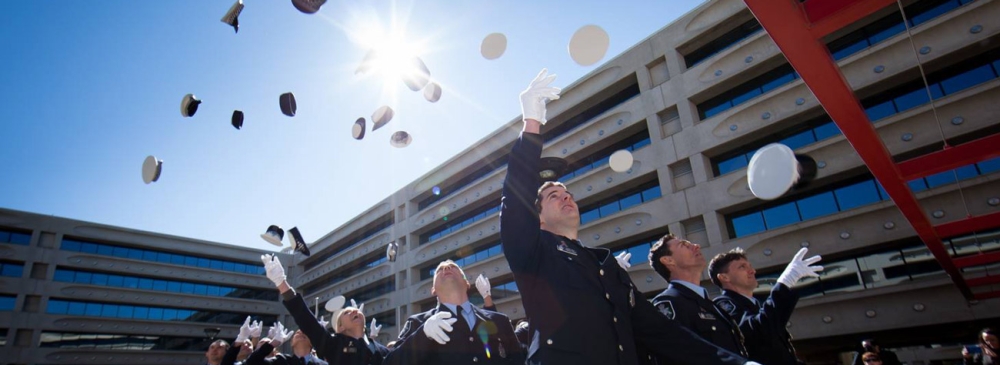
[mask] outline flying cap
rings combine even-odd
[[[545,157],[541,158],[540,165],[539,176],[542,182],[551,181],[556,181],[560,177],[567,173],[568,163],[564,159],[557,157]]]
[[[365,136],[366,122],[365,118],[361,117],[356,120],[352,127],[352,135],[354,139],[358,140],[362,140]]]
[[[311,14],[315,13],[319,10],[321,6],[325,4],[326,0],[292,0],[293,6],[302,13]]]
[[[300,252],[306,256],[310,256],[310,252],[299,231],[296,226],[289,230],[291,243],[291,246],[294,247],[294,250]]]
[[[402,148],[406,147],[412,142],[412,138],[410,134],[404,131],[397,131],[391,136],[390,143],[393,147]]]
[[[157,159],[151,155],[146,157],[142,165],[142,178],[145,184],[149,184],[158,180],[162,170],[162,161]]]
[[[269,243],[280,247],[283,245],[282,242],[284,235],[284,231],[279,226],[275,225],[270,225],[265,233],[261,235],[261,239],[262,238]]]
[[[373,125],[372,132],[382,127],[388,123],[394,117],[394,112],[391,107],[387,106],[381,106],[373,113],[372,118]]]
[[[764,200],[770,200],[778,198],[794,187],[802,187],[816,176],[816,162],[811,158],[804,155],[795,155],[791,148],[782,144],[774,143],[765,146],[756,151],[750,161],[747,172],[748,185],[754,196]]]
[[[436,83],[430,81],[424,89],[423,93],[426,100],[433,103],[438,101],[440,99],[442,90],[440,86]]]
[[[602,28],[596,25],[586,25],[577,30],[573,35],[568,46],[568,50],[572,59],[578,64],[582,66],[589,66],[601,60],[605,55],[609,46],[609,36]]]
[[[297,107],[294,95],[290,91],[280,95],[279,100],[280,107],[283,114],[290,117],[294,117],[297,109]]]
[[[386,254],[387,260],[390,262],[395,262],[396,260],[398,249],[398,244],[395,242],[391,242],[387,245]]]
[[[243,0],[237,0],[229,9],[225,15],[221,19],[222,22],[227,24],[233,27],[236,33],[238,34],[239,24],[238,18],[244,7]]]
[[[430,72],[422,60],[418,57],[414,57],[409,60],[411,69],[403,75],[404,83],[413,91],[419,91],[430,81]]]
[[[187,94],[182,98],[181,109],[181,113],[183,117],[190,117],[194,116],[197,111],[199,105],[202,101],[198,100],[193,94]]]
[[[503,55],[507,46],[507,37],[502,33],[491,33],[484,38],[481,44],[481,54],[485,59],[490,60],[497,59]]]
[[[367,72],[371,68],[373,60],[377,58],[378,52],[376,49],[372,48],[373,49],[369,49],[361,63],[355,71],[355,74],[363,74]]]
[[[234,110],[231,120],[231,122],[232,126],[238,130],[242,128],[244,120],[244,114],[242,111],[238,110]]]
[[[631,168],[633,164],[633,157],[630,151],[624,149],[614,152],[609,158],[609,164],[611,169],[616,172],[624,172]]]

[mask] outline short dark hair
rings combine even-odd
[[[558,181],[547,181],[542,184],[539,188],[536,193],[536,199],[535,204],[536,212],[540,214],[542,209],[542,192],[546,189],[556,186],[562,187],[568,191],[568,187],[564,184]]]
[[[219,346],[224,347],[227,351],[230,347],[230,344],[226,341],[222,339],[219,339],[214,341],[210,344],[219,344]]]
[[[649,254],[649,259],[651,267],[664,279],[669,282],[671,277],[671,271],[666,266],[659,262],[659,259],[665,256],[672,256],[668,243],[670,240],[678,238],[669,233],[662,237],[652,245]]]
[[[738,247],[726,252],[718,254],[710,260],[708,271],[712,283],[722,289],[722,283],[718,280],[717,275],[721,273],[728,273],[729,269],[729,264],[740,259],[747,259],[747,257],[742,249]]]

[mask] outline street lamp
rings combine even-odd
[[[205,328],[204,331],[205,335],[211,340],[214,340],[219,333],[221,332],[221,328]]]

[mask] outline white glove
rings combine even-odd
[[[372,319],[369,330],[369,337],[373,337],[371,338],[377,337],[382,327],[381,325],[376,326],[376,320],[377,319],[373,318]]]
[[[396,243],[395,242],[391,242],[387,247],[386,252],[386,256],[388,261],[391,262],[395,262],[398,249],[398,247]]]
[[[317,322],[319,323],[322,328],[326,329],[329,325],[330,322],[323,319],[323,316],[319,316],[321,317],[317,318]]]
[[[261,260],[264,265],[268,279],[272,281],[277,287],[286,280],[285,270],[280,261],[274,254],[266,254],[261,256]]]
[[[817,255],[805,260],[803,258],[809,249],[802,247],[796,254],[779,277],[777,282],[791,288],[797,282],[804,277],[819,277],[818,273],[823,270],[823,267],[818,265],[812,266],[812,264],[820,261],[821,257]]]
[[[548,75],[547,69],[542,69],[541,71],[525,90],[520,95],[520,99],[522,111],[522,119],[525,120],[531,119],[536,120],[544,125],[547,121],[546,116],[546,101],[559,99],[560,88],[554,87],[548,85],[555,79],[556,75]]]
[[[442,345],[446,344],[451,338],[445,333],[453,331],[452,324],[456,322],[458,318],[451,318],[452,314],[447,311],[440,311],[429,318],[423,325],[423,331],[426,336],[431,339]]]
[[[248,315],[244,323],[240,328],[238,336],[236,338],[235,343],[241,343],[245,340],[249,339],[252,331],[251,328],[251,317]]]
[[[293,333],[284,328],[283,324],[280,322],[275,322],[273,326],[269,329],[268,336],[271,340],[272,346],[276,348],[286,341],[291,337]]]
[[[752,361],[747,361],[747,362],[743,364],[746,365],[762,365],[762,364]]]
[[[262,322],[260,321],[255,321],[251,323],[250,328],[250,338],[258,338],[261,336],[262,328]]]
[[[354,299],[351,299],[351,307],[354,307],[358,309],[360,311],[358,312],[364,313],[363,308],[364,310],[364,303],[363,303],[359,306],[355,301]]]
[[[623,252],[616,256],[615,257],[615,258],[618,263],[623,269],[628,270],[631,266],[630,262],[631,254],[631,253],[627,251],[623,251]]]
[[[491,296],[491,287],[489,279],[482,274],[477,277],[475,284],[478,291],[483,298]]]

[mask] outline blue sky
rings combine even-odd
[[[315,241],[521,114],[517,95],[543,66],[559,76],[554,85],[564,87],[599,66],[577,66],[568,55],[567,46],[574,31],[587,24],[598,24],[610,35],[610,46],[603,64],[698,5],[700,1],[674,0],[613,3],[605,1],[547,2],[511,1],[330,1],[313,16],[298,12],[288,0],[246,0],[238,34],[220,20],[233,2],[227,0],[101,1],[5,1],[0,4],[0,45],[4,54],[0,75],[0,105],[6,113],[0,121],[0,207],[250,247],[274,250],[258,236],[269,225],[298,226],[307,242]],[[431,104],[397,80],[384,80],[384,72],[356,75],[354,71],[378,34],[395,34],[423,60],[444,92],[439,102]],[[501,58],[486,61],[478,51],[484,36],[496,32],[505,33],[509,45]],[[141,180],[141,163],[148,154],[165,161],[160,181],[147,185]],[[371,132],[370,114],[381,105],[391,105],[396,115],[385,128]],[[180,116],[180,100],[191,92],[204,102],[193,119]],[[279,111],[278,95],[292,91],[299,107],[296,117],[288,118]],[[389,135],[401,129],[413,135],[413,143],[403,150],[389,146]],[[365,140],[351,139],[351,126],[359,116],[370,120]],[[230,127],[230,115],[238,108],[247,115],[242,131]]]

